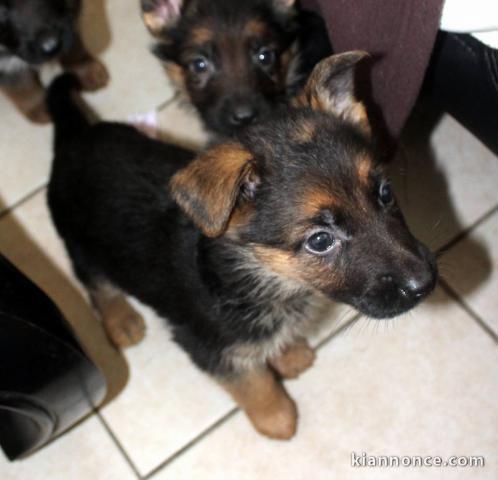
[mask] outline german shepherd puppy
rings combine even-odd
[[[177,87],[196,108],[209,130],[224,135],[231,135],[239,129],[264,117],[277,105],[301,87],[315,64],[321,59],[332,54],[325,26],[321,18],[314,14],[298,10],[294,0],[247,0],[242,2],[234,0],[141,0],[143,21],[158,41],[152,51],[164,62],[171,79]]]
[[[315,355],[304,339],[309,328],[316,322],[315,308],[323,298],[348,303],[372,318],[389,318],[410,310],[433,290],[436,279],[435,256],[410,234],[384,172],[376,160],[364,107],[353,96],[353,69],[364,53],[351,52],[324,59],[314,70],[303,92],[287,107],[277,111],[241,132],[238,138],[214,146],[195,157],[191,152],[147,138],[131,127],[113,123],[89,124],[71,98],[72,78],[60,77],[50,88],[48,102],[55,125],[55,158],[48,190],[48,201],[55,225],[65,243],[78,277],[86,286],[112,340],[121,347],[136,342],[143,336],[143,320],[127,304],[121,291],[135,296],[171,323],[175,341],[189,354],[194,364],[211,375],[231,393],[258,431],[273,438],[288,439],[296,432],[296,406],[274,374],[287,378],[296,376],[311,365]]]
[[[80,8],[80,0],[0,0],[0,88],[30,121],[42,123],[50,121],[45,106],[45,91],[40,81],[37,70],[41,64],[58,59],[66,69],[75,73],[79,76],[83,88],[93,90],[104,86],[108,80],[106,68],[86,51],[76,31],[76,23]]]

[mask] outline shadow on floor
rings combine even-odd
[[[43,251],[38,244],[15,218],[15,213],[7,211],[0,215],[1,224],[0,247],[0,252],[50,297],[58,307],[74,331],[75,335],[89,356],[102,371],[107,383],[107,394],[104,400],[103,405],[107,403],[115,397],[124,389],[129,377],[129,370],[125,358],[108,341],[100,322],[86,300],[83,293],[75,285],[53,262]],[[6,207],[0,197],[0,211]]]
[[[461,224],[452,201],[446,176],[438,165],[435,153],[431,143],[431,137],[441,118],[441,112],[425,104],[419,104],[415,109],[403,133],[398,156],[390,166],[391,174],[399,202],[408,224],[414,235],[439,254],[438,263],[442,279],[458,266],[452,265],[445,259],[443,248],[469,227]],[[467,253],[479,259],[482,266],[479,270],[479,274],[474,276],[463,295],[467,295],[479,287],[490,275],[493,266],[490,255],[485,246],[472,237],[472,231],[466,237]],[[452,141],[449,137],[446,141]]]

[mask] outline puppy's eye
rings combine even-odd
[[[275,51],[265,47],[259,50],[256,54],[256,59],[259,64],[266,68],[271,67],[274,63],[276,58]]]
[[[204,57],[198,57],[189,63],[189,67],[192,72],[196,74],[201,74],[207,72],[210,66],[210,64],[208,60]]]
[[[335,243],[334,239],[330,233],[326,231],[319,231],[310,236],[305,243],[305,247],[310,253],[318,255],[323,255],[327,253],[331,250]]]
[[[381,203],[386,206],[390,205],[394,200],[391,184],[385,181],[380,184],[378,199]]]

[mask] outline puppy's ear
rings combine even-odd
[[[215,237],[222,235],[226,230],[233,210],[239,197],[251,198],[254,194],[259,180],[255,172],[251,154],[240,145],[232,143],[219,145],[200,155],[186,167],[175,174],[170,181],[170,191],[173,198],[183,210],[203,232],[206,236]]]
[[[142,17],[145,24],[153,36],[160,36],[165,29],[175,25],[180,17],[183,0],[141,0]]]
[[[293,101],[294,106],[306,106],[332,114],[360,128],[365,134],[370,135],[370,126],[364,105],[355,97],[354,89],[355,85],[354,79],[356,66],[363,59],[369,55],[364,51],[352,51],[325,58],[315,66],[302,92]]]

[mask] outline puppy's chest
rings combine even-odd
[[[286,298],[269,298],[263,302],[259,301],[252,308],[247,306],[245,311],[238,314],[238,318],[232,319],[239,324],[241,336],[223,351],[224,364],[236,370],[251,368],[259,364],[264,364],[269,358],[277,356],[287,347],[291,345],[298,339],[306,336],[309,331],[316,322],[318,310],[321,302],[313,293],[306,293]]]

